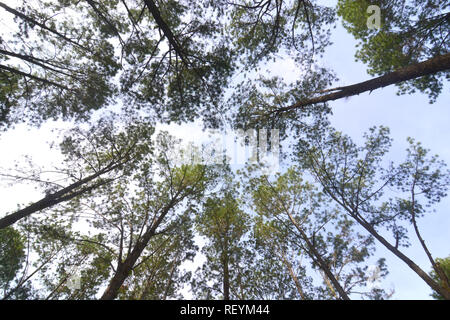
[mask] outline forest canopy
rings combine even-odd
[[[60,123],[60,130],[48,138],[56,163],[41,165],[28,156],[0,167],[0,187],[32,186],[40,196],[32,201],[25,191],[15,209],[0,207],[0,299],[79,300],[91,299],[114,300],[218,299],[229,300],[318,300],[389,299],[399,293],[382,283],[394,265],[401,265],[428,288],[430,298],[450,300],[449,256],[435,256],[434,248],[448,249],[448,237],[426,239],[423,220],[449,222],[438,207],[450,188],[450,172],[445,161],[411,135],[400,158],[392,156],[393,137],[385,122],[368,128],[357,138],[333,126],[332,117],[338,103],[359,95],[375,99],[370,93],[386,94],[381,88],[390,87],[399,95],[388,102],[395,108],[405,96],[426,97],[428,111],[449,97],[450,61],[450,4],[443,0],[401,0],[379,1],[353,0],[68,0],[4,1],[0,2],[0,140],[22,127],[39,131],[48,124]],[[348,75],[337,73],[333,66],[339,58],[327,59],[337,25],[355,42],[354,58],[367,77],[357,82],[346,82]],[[205,143],[203,138],[213,131],[221,133],[238,146],[235,155],[217,147],[221,142]],[[193,130],[180,140],[168,129],[175,125],[187,125]]]

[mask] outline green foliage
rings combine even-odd
[[[446,257],[448,258],[437,258],[435,262],[440,266],[444,272],[447,279],[450,279],[450,257]],[[434,269],[430,273],[430,275],[434,280],[440,282],[444,287],[445,285],[446,280],[440,278]],[[444,297],[438,293],[434,291],[431,295],[434,299],[440,300],[444,300]]]
[[[11,28],[0,31],[0,130],[5,130],[23,121],[35,126],[51,119],[75,120],[73,128],[65,132],[58,149],[64,158],[58,168],[19,168],[0,174],[15,182],[32,181],[45,193],[45,203],[11,227],[0,230],[0,288],[3,299],[97,299],[113,287],[111,299],[184,299],[182,292],[189,284],[196,299],[341,299],[350,298],[384,299],[389,297],[384,288],[370,287],[369,262],[376,266],[381,279],[388,273],[383,257],[375,260],[374,237],[399,256],[399,248],[409,245],[409,230],[413,229],[428,257],[433,260],[420,234],[418,220],[447,194],[450,176],[443,162],[411,138],[405,161],[396,165],[385,162],[391,143],[387,127],[370,128],[361,147],[329,125],[330,106],[318,103],[279,114],[276,110],[312,97],[329,87],[337,77],[316,63],[329,44],[330,31],[338,15],[343,19],[344,26],[360,43],[355,58],[367,64],[369,75],[380,75],[448,52],[448,4],[444,1],[397,0],[380,2],[382,29],[367,29],[367,7],[378,2],[338,0],[337,11],[311,1],[282,1],[170,0],[166,1],[98,0],[68,0],[31,2],[24,0],[4,12],[14,18]],[[200,147],[188,150],[166,132],[154,135],[157,123],[181,123],[200,120],[206,127],[230,127],[241,129],[279,128],[281,139],[295,136],[294,163],[284,172],[272,176],[262,175],[259,166],[248,166],[241,175],[242,185],[227,164],[207,165]],[[448,71],[400,83],[400,93],[422,90],[433,100],[439,95]],[[298,68],[299,79],[290,83],[260,71],[281,56]],[[193,273],[183,268],[199,254],[205,255],[205,263]],[[449,290],[439,267],[430,273],[433,282]],[[447,275],[449,259],[435,259]],[[44,178],[48,172],[59,176],[52,179]],[[71,286],[74,276],[81,286]],[[104,112],[113,108],[118,114]],[[442,298],[436,290],[432,297]]]
[[[10,227],[0,230],[0,287],[4,296],[14,285],[14,280],[20,276],[19,273],[26,257],[26,246],[24,237],[22,236],[20,232],[11,227]]]
[[[201,269],[197,270],[196,278],[193,282],[193,290],[198,298],[209,299],[217,298],[224,299],[228,293],[230,299],[244,299],[246,295],[247,284],[243,280],[243,275],[247,269],[247,265],[251,258],[251,254],[246,247],[245,242],[245,236],[249,229],[249,217],[245,212],[240,209],[239,201],[235,198],[236,194],[235,187],[228,183],[225,188],[213,196],[206,199],[203,205],[202,210],[196,219],[196,228],[201,236],[205,236],[208,241],[201,250],[206,255],[206,260]],[[229,292],[224,292],[227,285]]]
[[[366,260],[374,253],[373,238],[361,235],[356,230],[355,223],[346,218],[343,214],[332,207],[327,206],[324,195],[317,191],[315,187],[303,179],[298,167],[291,167],[283,175],[278,175],[274,181],[270,181],[267,177],[263,176],[251,180],[249,187],[252,192],[252,205],[259,216],[256,232],[256,238],[284,263],[286,269],[291,272],[292,281],[296,282],[298,293],[302,299],[321,298],[331,299],[339,298],[335,288],[330,282],[329,277],[325,275],[325,268],[333,275],[347,293],[357,292],[364,297],[374,298],[376,294],[371,287],[364,293],[364,285],[368,278]],[[294,278],[294,268],[298,269],[297,274],[308,274],[301,256],[306,257],[311,265],[324,279],[323,287],[314,287],[312,281],[306,276]],[[377,298],[387,297],[381,289]],[[381,278],[386,275],[386,269],[382,268]],[[382,259],[379,266],[383,266]]]

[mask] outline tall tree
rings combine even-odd
[[[447,299],[450,298],[448,290],[439,283],[435,281],[420,267],[399,248],[403,246],[408,246],[408,224],[412,227],[417,238],[436,272],[446,281],[444,273],[435,262],[421,235],[417,219],[427,213],[431,205],[440,201],[445,195],[450,183],[449,175],[445,170],[445,164],[435,156],[431,157],[427,156],[428,151],[409,138],[410,147],[406,161],[397,166],[391,165],[387,168],[382,168],[381,163],[390,146],[389,130],[384,127],[370,129],[369,133],[365,135],[366,141],[364,146],[359,147],[354,144],[349,137],[330,129],[329,135],[315,136],[310,142],[299,144],[298,155],[299,162],[315,177],[323,190],[331,199],[343,209],[345,213],[360,225],[379,242],[406,264],[432,288]],[[401,196],[391,199],[385,192],[388,187],[393,188],[398,191]],[[392,239],[388,239],[382,233],[383,229],[392,232]]]
[[[326,206],[323,195],[316,191],[312,185],[303,180],[298,168],[293,167],[288,169],[286,173],[277,177],[273,182],[266,176],[254,177],[249,186],[253,191],[253,206],[261,218],[264,236],[269,238],[265,242],[275,246],[274,250],[284,263],[293,280],[300,294],[304,298],[313,296],[314,292],[305,292],[298,277],[293,273],[292,266],[299,258],[299,252],[309,258],[314,269],[318,270],[325,283],[324,297],[349,300],[351,293],[359,293],[363,296],[374,298],[382,298],[387,296],[380,288],[365,288],[369,275],[367,271],[368,267],[366,260],[374,253],[373,237],[364,236],[355,231],[355,227],[353,223],[341,215],[340,212]],[[379,276],[386,275],[383,258],[377,262],[380,271],[384,270]],[[294,251],[288,255],[289,249]]]
[[[185,261],[192,258],[195,247],[192,240],[191,215],[198,201],[208,189],[213,187],[216,179],[216,168],[192,161],[184,164],[177,163],[173,157],[177,142],[166,133],[161,133],[157,137],[155,155],[146,153],[140,166],[115,179],[110,183],[97,188],[79,198],[74,198],[50,209],[41,217],[34,215],[20,222],[19,226],[32,233],[33,252],[38,254],[39,259],[34,263],[35,269],[23,274],[29,283],[43,282],[45,287],[38,291],[38,297],[44,299],[92,299],[139,298],[148,299],[176,297],[183,282],[189,281],[189,274],[182,271],[179,266]],[[74,277],[78,277],[79,287],[75,288],[70,284]],[[106,156],[102,161],[109,161]],[[103,293],[98,292],[103,287]]]
[[[205,245],[202,250],[206,257],[206,261],[200,270],[198,270],[197,275],[200,279],[194,282],[194,290],[200,298],[219,298],[224,300],[237,299],[236,292],[240,291],[239,271],[245,263],[246,253],[246,247],[244,243],[244,237],[249,229],[249,217],[239,208],[239,201],[235,198],[236,194],[231,185],[227,182],[225,187],[216,195],[207,199],[204,204],[201,212],[197,219],[197,229],[201,235],[206,237],[208,242]],[[213,284],[209,284],[212,280]]]
[[[11,172],[0,173],[0,175],[15,182],[19,182],[24,180],[37,182],[43,187],[46,196],[40,200],[12,213],[6,215],[0,219],[0,229],[7,227],[32,214],[69,200],[83,195],[123,175],[131,174],[141,162],[151,154],[151,139],[153,128],[148,123],[133,119],[134,123],[128,123],[123,130],[116,128],[114,122],[118,117],[106,116],[87,130],[75,128],[67,133],[60,145],[61,152],[65,157],[62,167],[51,171],[57,178],[58,183],[44,180],[42,176],[46,173],[36,167],[26,171],[16,169]],[[62,186],[60,180],[68,180],[68,185]]]

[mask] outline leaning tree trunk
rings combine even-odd
[[[324,90],[322,92],[333,92],[324,95],[300,101],[290,106],[276,109],[271,113],[280,113],[319,103],[323,103],[359,94],[364,92],[371,91],[391,85],[443,71],[450,70],[450,53],[448,53],[419,63],[410,65],[396,70],[387,74],[370,80],[347,86]]]
[[[110,281],[108,286],[104,292],[100,300],[112,300],[116,298],[119,292],[119,290],[127,278],[131,273],[137,261],[142,254],[150,240],[155,234],[156,230],[163,220],[166,215],[173,207],[177,201],[176,199],[172,199],[168,205],[164,209],[161,213],[159,217],[152,227],[147,230],[144,234],[141,240],[136,244],[131,252],[127,257],[124,262],[119,261],[117,269],[113,277]]]
[[[46,196],[40,200],[26,207],[8,215],[0,219],[0,230],[9,226],[24,218],[29,216],[34,213],[51,207],[62,202],[67,201],[109,182],[111,180],[99,181],[99,182],[77,190],[80,187],[87,184],[102,175],[113,170],[118,167],[118,164],[112,166],[108,166],[101,170],[62,189]]]

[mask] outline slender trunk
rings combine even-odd
[[[331,282],[333,286],[339,294],[343,300],[351,300],[347,294],[331,271],[329,267],[323,259],[319,252],[316,249],[302,229],[297,222],[289,212],[288,214],[289,218],[295,227],[299,232],[302,238],[305,242],[308,248],[308,253],[313,260],[319,265],[320,269],[324,272],[326,276]]]
[[[334,287],[338,292],[340,296],[343,300],[351,300],[347,294],[331,271],[329,267],[323,259],[319,252],[316,249],[313,243],[309,239],[309,238],[292,215],[290,211],[286,207],[283,201],[280,198],[280,201],[286,214],[291,222],[300,234],[301,237],[306,244],[307,248],[307,253],[311,259],[318,264],[321,270],[325,273],[328,278],[332,283]],[[270,183],[266,177],[266,180],[272,188],[276,193],[276,191]]]
[[[313,255],[312,257],[314,261],[315,259],[320,268],[324,273],[333,286],[339,294],[340,297],[344,300],[350,300],[350,298],[345,291],[331,271],[329,267],[326,263],[322,258],[322,257],[316,250],[308,240],[307,244]]]
[[[13,224],[19,220],[24,218],[34,213],[44,209],[48,208],[65,201],[72,199],[77,196],[94,189],[108,182],[106,181],[100,182],[98,183],[74,192],[73,191],[77,188],[93,180],[101,175],[110,171],[117,167],[117,165],[114,165],[101,170],[96,173],[78,181],[54,193],[50,194],[46,196],[40,200],[24,208],[6,216],[0,219],[0,229],[5,228]]]
[[[431,264],[436,273],[442,281],[442,286],[445,290],[450,291],[450,285],[449,280],[446,275],[444,271],[439,265],[437,265],[431,253],[426,245],[424,240],[421,235],[418,227],[416,219],[415,204],[415,188],[416,180],[414,180],[411,192],[411,198],[412,204],[411,211],[412,223],[417,237]],[[417,169],[417,163],[416,165],[416,171]]]
[[[307,106],[313,104],[322,103],[356,95],[364,92],[371,91],[391,85],[421,77],[450,69],[450,53],[449,53],[415,64],[409,65],[379,77],[352,85],[325,90],[323,92],[336,91],[331,93],[300,101],[290,106],[276,109],[271,113],[280,113]]]
[[[70,43],[83,49],[84,50],[88,51],[90,50],[86,48],[65,36],[57,31],[52,29],[48,27],[44,24],[39,22],[32,18],[8,6],[4,3],[0,1],[0,7],[12,14],[20,18],[25,21],[38,26],[45,30],[46,30],[61,38]]]
[[[283,262],[287,268],[290,275],[293,280],[299,294],[302,299],[302,300],[306,300],[306,298],[299,280],[293,269],[292,265],[287,259],[285,255],[284,251],[281,251],[281,257]]]
[[[390,243],[373,228],[373,226],[366,221],[355,211],[350,208],[344,203],[339,200],[326,186],[323,182],[320,182],[329,196],[347,211],[350,216],[354,219],[382,244],[390,251],[404,262],[418,275],[434,290],[443,296],[445,299],[450,300],[450,291],[443,288],[436,282],[424,271],[416,264],[404,254],[395,246]]]
[[[166,286],[162,300],[166,300],[169,293],[170,288],[172,284],[172,279],[175,272],[177,268],[177,264],[180,253],[178,250],[174,261],[172,265],[171,271],[170,273],[168,282]]]
[[[230,300],[230,293],[229,272],[229,268],[228,249],[228,245],[226,239],[225,240],[224,249],[225,249],[223,253],[223,288],[224,300]]]
[[[224,265],[223,285],[224,296],[224,300],[230,300],[229,289],[230,291],[229,278],[229,271],[228,260]]]
[[[364,221],[359,218],[352,215],[355,220],[360,224],[373,236],[390,251],[404,262],[417,274],[434,290],[443,296],[446,300],[450,300],[450,291],[443,288],[437,283],[424,271],[416,264],[399,250],[388,242],[385,238],[380,235],[371,225]]]

